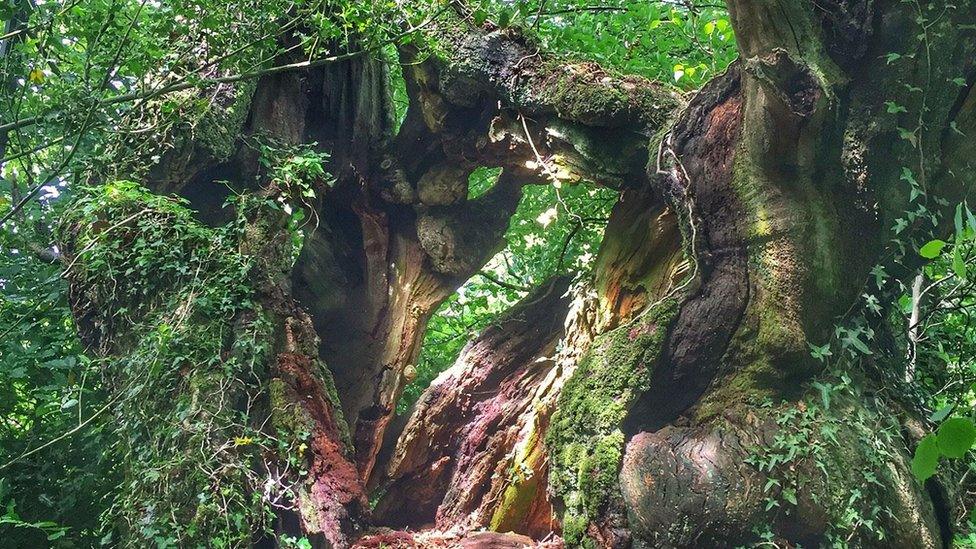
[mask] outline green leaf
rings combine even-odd
[[[885,280],[888,276],[888,275],[883,265],[877,264],[872,268],[871,273],[875,278],[876,284],[879,290],[883,288]]]
[[[971,418],[954,417],[947,420],[939,427],[937,436],[939,449],[943,455],[952,458],[962,458],[971,447],[976,440],[976,426]]]
[[[793,505],[797,505],[797,499],[795,490],[791,488],[787,488],[783,490],[783,495],[784,499]]]
[[[912,170],[906,167],[902,167],[902,171],[900,179],[906,181],[913,186],[917,185],[917,181]]]
[[[899,135],[901,139],[909,141],[913,147],[917,147],[917,137],[915,132],[904,128],[897,128]]]
[[[961,246],[958,241],[953,250],[952,269],[956,276],[961,279],[965,279],[967,275],[967,267],[962,257]]]
[[[928,242],[920,248],[919,253],[923,258],[929,259],[933,259],[939,256],[947,243],[944,241],[937,239]]]
[[[511,10],[506,8],[501,10],[499,14],[498,21],[498,26],[503,29],[508,27],[511,23],[513,14]]]
[[[865,355],[872,355],[873,353],[870,349],[864,342],[860,340],[857,333],[850,333],[846,340],[849,344],[855,348],[856,350]]]
[[[832,355],[830,348],[830,342],[822,346],[818,346],[811,343],[807,343],[811,350],[811,354],[814,358],[818,360],[823,361],[828,357]]]
[[[933,413],[930,417],[930,421],[936,422],[940,422],[945,419],[948,415],[953,410],[954,406],[950,404],[943,407],[939,410]]]
[[[958,240],[962,236],[963,232],[962,210],[963,204],[959,203],[956,208],[954,218],[954,222],[955,234]]]
[[[938,443],[934,434],[929,434],[920,441],[915,451],[911,466],[913,472],[918,479],[923,482],[934,474],[937,467],[940,454]]]
[[[887,112],[891,114],[904,113],[908,112],[906,108],[896,103],[891,101],[885,102]]]

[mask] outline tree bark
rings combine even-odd
[[[892,157],[917,158],[909,165],[927,179],[927,193],[953,197],[973,182],[962,138],[949,129],[973,124],[971,41],[961,38],[975,14],[970,6],[947,10],[939,32],[918,43],[919,14],[893,3],[861,2],[787,6],[730,2],[742,59],[698,94],[659,145],[658,161],[651,163],[649,180],[659,202],[670,206],[672,228],[644,234],[674,233],[680,225],[691,277],[687,284],[669,283],[660,273],[681,264],[653,237],[641,242],[641,254],[607,277],[608,254],[634,241],[607,232],[597,270],[608,282],[596,282],[600,303],[627,303],[621,272],[645,283],[649,307],[632,318],[605,322],[563,387],[546,438],[551,491],[567,545],[725,546],[753,542],[764,527],[778,543],[816,545],[838,535],[861,544],[930,547],[947,543],[946,508],[913,478],[907,462],[915,441],[903,438],[895,421],[880,437],[874,430],[889,417],[912,418],[897,401],[866,399],[873,381],[861,378],[845,393],[811,411],[816,392],[809,384],[823,372],[806,345],[826,340],[837,316],[849,309],[881,254],[888,228],[911,205]],[[801,409],[822,432],[803,434],[812,453],[790,462],[789,473],[771,470],[756,448],[777,448],[777,441],[797,433],[782,420]],[[915,139],[899,139],[896,122],[884,109],[887,100],[924,114]],[[628,226],[646,210],[617,208],[610,226]],[[845,506],[877,527],[845,526],[837,511]],[[876,61],[893,51],[919,60],[893,68]],[[970,75],[964,87],[941,86],[932,75]],[[876,471],[880,480],[863,495],[864,471]],[[935,20],[940,8],[922,4],[920,13]],[[399,450],[409,452],[416,433],[401,438]],[[892,514],[871,515],[874,502]],[[613,387],[616,376],[631,374],[626,383]],[[625,411],[601,414],[622,401]],[[940,50],[940,59],[926,58],[926,50]],[[868,501],[849,503],[852,493]],[[604,396],[597,384],[614,388]]]
[[[911,474],[908,457],[914,444],[897,425],[912,416],[899,401],[869,396],[878,386],[853,368],[837,382],[810,355],[808,345],[827,340],[835,322],[859,297],[873,264],[881,260],[889,229],[913,204],[896,158],[907,159],[925,193],[950,199],[972,185],[976,119],[972,30],[976,9],[968,0],[954,7],[865,0],[774,3],[737,0],[728,2],[741,58],[687,103],[660,86],[639,78],[612,76],[594,64],[551,60],[514,29],[475,28],[460,9],[449,13],[436,30],[446,53],[425,58],[413,45],[400,48],[410,105],[400,131],[394,131],[388,71],[382,59],[353,60],[303,73],[277,75],[258,82],[241,135],[269,134],[287,143],[311,143],[330,154],[334,186],[321,186],[299,261],[271,294],[286,306],[276,325],[302,325],[300,351],[279,345],[271,376],[285,380],[287,401],[303,408],[313,427],[307,504],[297,509],[301,530],[340,548],[351,544],[369,518],[363,497],[367,486],[384,489],[372,524],[448,531],[460,538],[474,530],[514,531],[540,541],[559,534],[568,546],[637,547],[738,546],[763,538],[783,545],[815,545],[841,538],[860,545],[930,547],[948,544],[945,508]],[[377,457],[430,314],[497,251],[524,184],[553,183],[591,181],[621,190],[589,282],[567,294],[568,279],[552,279],[469,344],[456,363],[426,391],[386,463]],[[194,196],[208,218],[203,185],[232,175],[245,188],[259,168],[246,146],[224,161],[194,144],[171,154],[149,182],[155,190]],[[504,168],[497,185],[480,198],[468,200],[467,176],[480,165]],[[423,544],[424,537],[400,532],[362,543]],[[334,376],[338,402],[322,397]],[[889,113],[885,102],[906,106],[907,114]],[[90,325],[91,310],[78,310],[80,326]],[[901,138],[899,128],[917,123],[911,138]],[[345,421],[351,432],[351,450],[341,439]],[[902,63],[881,62],[890,52],[900,54]],[[332,374],[314,372],[321,359]],[[512,542],[481,538],[483,546]]]

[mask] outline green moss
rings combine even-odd
[[[312,419],[304,408],[295,404],[295,398],[288,395],[289,388],[281,379],[275,378],[270,381],[268,387],[268,393],[271,406],[271,418],[276,432],[298,435],[311,432],[314,426]]]
[[[240,135],[250,109],[252,97],[256,89],[256,80],[240,82],[236,84],[230,97],[225,100],[225,105],[209,105],[202,113],[193,129],[193,137],[198,145],[204,148],[218,162],[227,161],[236,149],[237,140]]]
[[[572,120],[578,120],[590,113],[599,113],[609,116],[619,115],[629,109],[629,99],[623,91],[615,87],[607,87],[603,88],[590,85],[588,81],[590,75],[584,72],[595,69],[582,65],[578,68],[585,73],[579,75],[576,71],[561,67],[552,67],[557,74],[549,83],[550,87],[548,91],[551,100],[557,111],[562,115]]]
[[[598,65],[590,63],[568,63],[560,59],[538,69],[540,74],[549,75],[544,82],[539,82],[537,94],[545,94],[544,102],[550,104],[562,118],[574,121],[585,122],[597,120],[604,122],[642,120],[650,127],[660,127],[679,105],[677,97],[665,88],[655,86],[643,79],[636,77],[622,77],[608,73]]]
[[[106,526],[127,544],[138,545],[226,547],[249,544],[254,533],[270,526],[270,509],[263,498],[266,481],[254,466],[273,452],[286,456],[297,453],[291,443],[265,435],[262,426],[268,403],[281,389],[264,386],[276,331],[270,315],[258,302],[257,288],[265,279],[254,258],[241,252],[242,223],[212,229],[197,222],[181,200],[154,195],[127,181],[85,190],[60,226],[60,240],[73,265],[68,275],[75,293],[75,313],[90,324],[81,323],[87,344],[105,360],[104,373],[113,386],[116,426],[124,436],[118,451],[126,474],[105,517]]]
[[[567,513],[563,519],[563,538],[567,546],[572,547],[579,547],[583,546],[583,542],[588,524],[588,519],[583,515]]]
[[[327,398],[334,414],[336,423],[340,430],[340,436],[347,449],[351,452],[354,448],[350,431],[348,424],[343,414],[341,402],[339,398],[333,375],[321,361],[317,361],[317,367],[319,371],[319,377],[323,382]]]
[[[585,545],[583,537],[588,523],[598,517],[619,494],[617,477],[621,463],[624,440],[622,424],[631,407],[643,392],[648,389],[651,371],[657,361],[667,330],[677,311],[677,301],[667,300],[642,315],[630,323],[598,337],[562,390],[546,439],[551,455],[550,487],[562,499],[566,509],[563,518],[564,538],[569,546]]]
[[[543,467],[545,456],[544,448],[539,439],[539,433],[538,429],[533,429],[526,438],[521,450],[513,462],[509,472],[508,484],[502,496],[502,501],[495,510],[489,524],[489,529],[501,532],[516,531],[528,515],[532,504],[538,495],[540,490],[544,490],[543,479],[537,474]]]

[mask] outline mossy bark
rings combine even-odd
[[[909,473],[907,462],[915,441],[904,437],[894,417],[907,417],[898,401],[870,398],[875,381],[857,375],[837,383],[810,354],[809,344],[826,342],[835,320],[858,298],[897,218],[913,207],[894,157],[910,158],[916,175],[924,169],[928,193],[951,198],[972,184],[971,147],[950,128],[973,127],[973,42],[965,37],[976,16],[972,6],[905,5],[894,2],[769,3],[729,2],[742,57],[727,73],[706,86],[681,114],[671,131],[653,145],[646,188],[627,191],[612,219],[597,266],[598,320],[562,391],[545,439],[550,467],[550,486],[566,543],[573,546],[730,547],[766,539],[785,544],[851,543],[864,546],[932,547],[947,543],[944,509]],[[641,320],[644,308],[666,296],[675,304],[661,323],[661,338],[625,337]],[[911,140],[899,136],[898,126],[912,121],[887,112],[886,100],[905,107],[923,122]],[[476,88],[477,55],[461,67],[456,89]],[[654,236],[679,233],[683,255]],[[893,52],[914,61],[891,67],[878,60]],[[575,103],[559,88],[553,102],[569,113]],[[625,205],[643,191],[646,208]],[[962,86],[948,85],[949,74],[966,75]],[[853,359],[841,364],[857,372]]]
[[[228,547],[285,534],[305,535],[331,546],[347,546],[363,527],[367,500],[352,457],[351,446],[329,371],[318,362],[317,339],[309,317],[288,294],[284,276],[291,244],[278,213],[259,204],[242,211],[238,223],[212,229],[198,222],[181,201],[151,194],[131,183],[114,183],[85,195],[63,221],[60,242],[67,268],[72,308],[86,347],[103,360],[118,422],[125,435],[120,455],[128,480],[111,509],[113,533],[122,544],[198,545],[217,540]]]
[[[872,381],[857,376],[830,378],[831,402],[820,387],[829,382],[807,346],[827,339],[834,319],[853,304],[888,239],[887,230],[912,202],[893,157],[915,158],[927,193],[952,198],[973,184],[973,142],[957,135],[976,132],[971,1],[930,17],[937,6],[889,1],[762,2],[729,1],[742,58],[686,104],[669,90],[645,80],[611,75],[596,66],[549,59],[514,29],[475,28],[460,8],[438,29],[444,46],[429,57],[412,45],[400,49],[410,107],[395,133],[386,59],[358,59],[302,73],[283,73],[258,82],[241,135],[269,134],[287,144],[316,143],[317,151],[330,153],[334,185],[314,182],[317,198],[303,205],[312,218],[297,265],[285,264],[283,247],[270,255],[259,251],[290,239],[284,225],[256,223],[242,244],[264,260],[256,291],[270,320],[268,383],[275,429],[301,431],[287,441],[307,444],[308,483],[301,484],[295,531],[344,548],[367,518],[363,487],[382,483],[390,490],[379,504],[379,524],[426,526],[463,533],[475,528],[514,529],[539,539],[562,533],[568,546],[657,547],[733,546],[768,539],[787,544],[818,544],[843,536],[849,543],[928,547],[946,542],[937,507],[904,465],[912,446],[888,420],[900,405],[868,397]],[[377,458],[427,321],[437,305],[496,252],[523,183],[559,183],[587,180],[621,189],[588,289],[565,298],[562,291],[531,298],[473,342],[452,371],[426,395],[389,462]],[[267,181],[252,150],[240,145],[227,162],[203,162],[194,173],[154,180],[157,191],[182,191],[212,224],[222,215],[208,186],[216,179],[233,179],[237,190],[260,194]],[[136,348],[141,337],[114,323],[116,305],[90,299],[77,310],[79,325],[99,342],[107,335],[120,342],[101,351],[118,356]],[[504,168],[497,185],[478,199],[467,200],[467,176],[481,165]],[[911,140],[900,138],[907,118],[887,111],[886,101],[903,105],[919,119]],[[99,281],[74,279],[75,295],[98,295]],[[890,52],[915,61],[890,66],[878,61]],[[415,544],[414,536],[400,532],[389,539]],[[877,468],[873,480],[855,474]],[[893,512],[875,513],[878,502]]]

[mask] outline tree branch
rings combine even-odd
[[[446,12],[448,8],[443,8],[423,22],[374,46],[352,52],[281,65],[219,77],[191,79],[187,78],[155,90],[133,92],[99,100],[95,106],[104,107],[140,100],[145,100],[193,88],[201,88],[218,84],[225,84],[257,79],[261,77],[300,70],[304,70],[358,58],[381,50],[385,47],[398,43],[404,38],[421,30]],[[15,121],[0,125],[0,132],[10,131],[38,124],[41,120],[61,111],[56,110],[45,114],[27,117]]]
[[[512,290],[522,292],[527,292],[532,289],[529,287],[506,282],[483,270],[479,270],[477,274],[489,281],[501,287]]]

